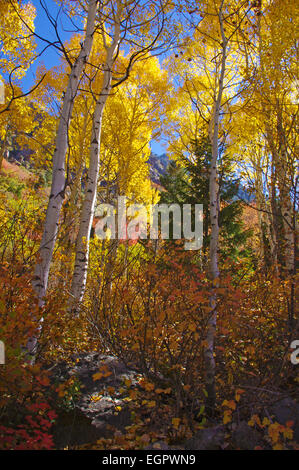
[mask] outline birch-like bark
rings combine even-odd
[[[268,239],[270,246],[271,256],[273,265],[277,274],[279,273],[278,262],[278,244],[277,242],[278,238],[277,219],[276,196],[276,170],[275,168],[276,160],[275,156],[276,152],[272,130],[270,125],[271,119],[271,112],[267,103],[263,103],[265,122],[266,138],[270,150],[272,154],[271,170],[270,197],[270,207],[267,207],[263,193],[261,191],[261,196],[263,200],[263,204],[262,208],[267,211],[264,216]],[[264,65],[263,54],[262,19],[262,3],[260,3],[257,20],[258,47],[260,71],[263,81],[265,81],[266,73]]]
[[[282,114],[279,101],[277,104],[277,128],[279,147],[279,152],[277,152],[276,166],[278,183],[281,203],[281,208],[284,232],[285,252],[285,266],[288,274],[294,274],[295,264],[295,231],[293,221],[293,207],[291,199],[291,179],[289,174],[290,170],[288,167],[288,154],[285,142],[285,136],[282,121]]]
[[[205,366],[205,386],[207,394],[206,407],[208,413],[212,413],[214,409],[216,399],[215,384],[215,370],[214,347],[216,331],[217,311],[217,297],[216,290],[218,286],[219,273],[218,260],[219,232],[219,223],[218,225],[220,203],[217,164],[219,150],[218,145],[220,113],[224,82],[226,62],[227,40],[225,36],[223,22],[223,0],[219,12],[219,18],[222,40],[222,56],[217,98],[215,103],[210,136],[212,148],[211,168],[209,178],[210,208],[211,237],[210,240],[210,260],[209,273],[212,284],[210,298],[210,310],[207,325],[206,344],[204,352]]]
[[[97,7],[98,0],[90,0],[89,5],[87,22],[85,36],[80,53],[73,66],[70,75],[62,106],[56,138],[56,146],[53,158],[53,170],[51,190],[47,210],[42,239],[39,254],[39,259],[36,265],[33,285],[39,299],[41,306],[46,293],[50,266],[55,242],[57,235],[59,218],[64,197],[65,185],[65,159],[68,143],[68,130],[78,86],[82,72],[87,61],[92,47]]]
[[[267,124],[266,127],[266,135],[269,147],[272,154],[272,171],[275,166],[276,176],[278,184],[283,226],[284,242],[284,257],[286,270],[289,274],[293,274],[295,266],[295,230],[293,222],[293,207],[290,194],[291,194],[291,182],[288,165],[288,156],[284,140],[284,135],[281,120],[279,105],[279,102],[277,105],[277,120],[278,148],[274,141],[273,132]],[[271,195],[273,227],[273,234],[277,231],[274,212],[275,194],[272,193],[275,188],[271,187]]]
[[[81,192],[81,186],[82,174],[85,163],[85,147],[87,140],[86,136],[87,132],[89,118],[89,114],[86,106],[85,105],[84,117],[83,122],[80,129],[81,137],[79,148],[79,154],[81,159],[79,164],[77,165],[75,177],[72,183],[70,195],[68,201],[68,207],[64,223],[67,231],[64,243],[65,247],[65,253],[67,253],[71,245],[76,239],[76,235],[78,228],[79,223],[79,219],[78,208],[74,206],[76,206],[76,201],[79,197],[79,193]]]
[[[271,235],[270,240],[270,244],[271,254],[276,274],[279,275],[278,260],[278,248],[277,244],[278,236],[278,227],[277,212],[276,189],[276,172],[275,163],[272,157],[271,166],[271,173],[270,188],[269,192],[270,196],[270,210],[267,214],[268,225],[270,228]]]
[[[80,53],[73,65],[70,73],[67,87],[63,101],[56,137],[56,146],[53,157],[53,169],[51,189],[46,215],[41,243],[39,251],[39,258],[36,265],[33,282],[33,287],[38,297],[39,305],[43,306],[47,289],[49,272],[55,243],[57,236],[59,221],[64,195],[66,178],[65,171],[65,160],[68,144],[68,130],[80,78],[91,51],[93,41],[98,0],[90,0],[88,8],[88,14],[85,35]],[[29,339],[27,345],[28,354],[34,355],[37,344],[38,335]]]
[[[275,184],[275,179],[273,161],[272,162],[270,186],[269,190],[270,198],[270,202],[266,201],[263,190],[263,175],[262,164],[260,155],[259,154],[254,162],[255,168],[255,188],[256,200],[258,215],[259,237],[259,263],[261,268],[265,269],[265,256],[266,252],[264,236],[264,231],[266,235],[269,243],[272,264],[276,273],[278,273],[277,252],[277,244],[275,218],[275,201],[273,201],[273,197],[275,197],[275,187],[273,188]]]
[[[263,224],[264,220],[263,213],[264,203],[264,199],[262,189],[262,172],[261,163],[259,158],[257,158],[255,172],[255,189],[256,199],[258,214],[259,238],[259,260],[258,260],[260,267],[264,268],[265,262],[265,257],[264,236],[264,229]]]
[[[100,160],[100,149],[102,120],[106,102],[111,90],[112,82],[112,68],[119,45],[120,40],[121,22],[121,17],[123,8],[119,0],[117,3],[117,12],[115,16],[114,33],[112,42],[110,46],[106,46],[106,60],[105,64],[102,89],[96,104],[93,119],[93,124],[91,140],[88,175],[80,221],[79,232],[77,237],[75,262],[70,295],[69,309],[76,316],[79,312],[79,306],[84,294],[86,284],[89,255],[89,242],[97,195],[97,189]]]

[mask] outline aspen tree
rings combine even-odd
[[[68,82],[61,109],[56,137],[56,146],[53,157],[53,172],[51,189],[48,204],[42,239],[39,252],[39,259],[35,268],[35,274],[33,284],[38,296],[40,305],[43,305],[45,295],[46,295],[49,273],[54,247],[57,236],[61,209],[64,198],[66,180],[65,169],[65,159],[68,146],[68,131],[75,99],[80,79],[91,50],[93,41],[98,0],[90,0],[88,7],[88,15],[86,25],[85,35],[80,52],[71,69]]]
[[[221,55],[222,53],[218,90],[210,123],[209,133],[212,149],[211,165],[209,179],[211,236],[210,241],[210,263],[209,272],[212,285],[210,299],[210,310],[207,326],[206,344],[204,354],[205,359],[206,379],[207,405],[208,411],[213,409],[216,397],[215,386],[215,371],[214,344],[216,333],[217,309],[217,297],[216,290],[219,284],[218,250],[219,238],[219,190],[217,164],[219,153],[219,124],[225,74],[227,53],[227,45],[228,41],[225,35],[223,20],[223,10],[224,0],[222,0],[220,6],[218,15],[222,41],[222,46]]]
[[[164,21],[164,2],[148,3],[149,14],[139,17],[145,5],[137,0],[118,0],[105,7],[111,10],[106,12],[101,26],[103,42],[106,53],[105,63],[103,65],[103,79],[102,88],[98,96],[94,112],[89,159],[89,166],[84,199],[81,213],[79,230],[77,238],[75,262],[70,295],[69,308],[76,316],[79,312],[79,305],[83,298],[86,285],[89,256],[89,242],[97,195],[97,188],[100,164],[100,152],[102,121],[106,103],[112,88],[117,86],[127,80],[133,65],[139,58],[154,50],[163,29]],[[118,56],[120,45],[126,38],[135,51],[130,55],[129,63],[123,77],[114,80],[113,73],[113,67]],[[155,35],[148,41],[144,35],[145,31],[150,31],[152,19],[158,24]],[[133,44],[125,37],[134,31]],[[141,36],[139,45],[136,40],[137,34]],[[107,34],[107,21],[111,32]]]
[[[60,214],[65,192],[66,181],[65,166],[65,162],[68,145],[68,131],[75,99],[82,72],[90,54],[94,37],[96,16],[98,5],[98,0],[90,0],[88,4],[88,13],[84,38],[79,55],[74,62],[71,68],[70,74],[61,109],[55,143],[56,146],[53,157],[53,169],[51,189],[48,203],[42,238],[39,251],[39,257],[35,267],[33,286],[37,294],[40,306],[43,306],[47,289],[49,273],[53,252],[58,231]],[[40,323],[37,333],[28,340],[26,348],[29,355],[34,356],[36,352],[38,337],[41,327]]]

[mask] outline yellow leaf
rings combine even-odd
[[[177,429],[178,429],[181,419],[179,418],[172,418],[172,423],[174,428]]]
[[[108,370],[107,366],[102,366],[99,371],[92,376],[94,381],[99,380],[104,377],[109,377],[112,373],[112,372]]]
[[[231,401],[225,400],[224,400],[222,404],[224,406],[226,406],[231,409],[234,410],[236,409],[236,404],[234,400],[229,400]]]
[[[280,427],[279,423],[272,423],[274,424],[270,424],[270,425],[268,428],[268,433],[273,443],[278,443],[279,437],[279,433]]]
[[[150,401],[147,403],[147,407],[152,408],[156,406],[156,401]]]
[[[103,377],[103,373],[102,372],[98,372],[98,373],[93,374],[92,379],[93,377],[93,381],[99,380]]]
[[[292,439],[293,437],[293,430],[289,428],[285,428],[283,432],[283,434],[286,440],[287,439]]]
[[[144,385],[145,390],[148,391],[153,391],[155,387],[154,384],[150,383],[151,382],[146,382]]]
[[[254,414],[251,418],[248,422],[248,423],[250,426],[254,426],[256,424],[260,427],[262,428],[263,426],[258,415]]]
[[[97,402],[97,401],[101,400],[102,396],[103,395],[99,395],[91,397],[91,399],[93,402]]]
[[[226,410],[224,413],[223,422],[223,424],[225,424],[229,423],[232,419],[231,411],[230,410]]]

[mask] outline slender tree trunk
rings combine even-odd
[[[272,157],[271,166],[271,173],[270,192],[269,190],[270,196],[270,215],[268,212],[268,220],[271,227],[272,240],[271,245],[271,250],[272,258],[275,268],[276,274],[279,275],[278,260],[278,227],[277,212],[276,189],[276,171],[274,159]]]
[[[265,257],[264,234],[264,216],[263,212],[264,204],[264,198],[262,184],[262,171],[260,154],[257,154],[254,160],[255,176],[255,190],[257,209],[259,232],[259,245],[258,260],[259,266],[263,269],[265,266]]]
[[[293,221],[293,205],[291,199],[291,184],[290,169],[288,166],[288,154],[285,143],[285,136],[282,121],[282,114],[279,102],[277,102],[277,130],[279,146],[279,152],[277,152],[277,159],[276,163],[278,183],[281,204],[281,208],[284,232],[284,249],[285,267],[288,274],[293,274],[295,265],[295,233]]]
[[[277,218],[276,195],[276,181],[275,154],[276,152],[272,130],[270,126],[271,120],[271,113],[267,102],[263,104],[264,118],[266,134],[266,139],[268,143],[268,147],[272,154],[271,170],[270,197],[270,207],[266,207],[264,195],[263,194],[264,204],[264,209],[268,210],[264,218],[266,226],[268,238],[270,246],[272,260],[276,273],[279,274],[278,261],[278,229]],[[267,81],[265,79],[266,75],[264,66],[263,53],[262,22],[262,2],[260,2],[258,9],[257,22],[258,44],[260,71],[263,81]]]
[[[278,275],[277,250],[277,242],[275,224],[275,215],[273,211],[276,202],[272,200],[275,195],[275,190],[273,190],[273,184],[275,184],[275,179],[273,173],[274,169],[272,164],[271,182],[269,190],[270,198],[270,202],[266,202],[263,190],[263,178],[261,162],[259,157],[255,163],[256,168],[255,181],[255,189],[258,213],[259,237],[260,246],[259,257],[260,268],[265,268],[266,254],[267,252],[264,241],[264,232],[266,235],[270,246],[271,262]]]
[[[73,65],[69,77],[69,79],[62,106],[56,137],[56,146],[53,158],[53,170],[51,190],[46,215],[43,234],[39,252],[39,258],[36,265],[33,282],[33,287],[37,294],[39,301],[39,305],[43,306],[47,289],[49,272],[55,243],[57,236],[59,221],[64,195],[66,179],[65,172],[65,160],[68,144],[68,132],[69,124],[71,119],[74,102],[82,72],[90,54],[93,41],[98,0],[90,0],[88,9],[88,13],[85,36],[80,53]],[[30,355],[34,355],[37,344],[37,336],[30,338],[27,344],[27,349]]]
[[[222,1],[219,13],[219,17],[222,39],[222,57],[217,99],[215,103],[212,124],[210,135],[212,150],[211,166],[209,180],[210,206],[210,219],[211,227],[210,250],[210,260],[209,273],[212,284],[210,298],[210,311],[207,326],[206,345],[204,353],[206,378],[205,381],[205,386],[207,394],[206,405],[206,409],[209,414],[213,413],[216,398],[215,383],[215,370],[214,347],[216,331],[217,311],[217,297],[216,290],[218,286],[219,275],[218,260],[219,236],[219,224],[218,224],[220,200],[219,199],[219,190],[217,164],[219,148],[218,149],[219,127],[220,115],[225,73],[227,40],[224,32],[222,11],[223,5]]]
[[[102,89],[96,104],[93,119],[93,124],[90,149],[89,166],[86,188],[80,220],[79,232],[77,238],[75,263],[70,296],[69,307],[70,311],[72,311],[74,315],[78,315],[79,311],[79,305],[82,300],[84,293],[86,284],[89,255],[89,248],[90,234],[94,213],[97,194],[98,174],[99,176],[101,130],[103,114],[108,96],[111,90],[112,76],[112,69],[120,39],[120,21],[122,8],[118,2],[118,9],[115,21],[114,36],[111,45],[106,47],[107,52]]]
[[[81,192],[82,176],[83,169],[86,162],[85,147],[86,141],[87,141],[86,137],[88,125],[89,115],[87,106],[84,111],[84,118],[82,126],[80,129],[81,133],[81,139],[78,153],[80,157],[80,162],[77,164],[75,177],[72,183],[69,198],[67,202],[67,207],[63,225],[65,226],[66,231],[64,243],[64,251],[66,255],[69,249],[72,244],[76,239],[76,234],[78,229],[79,221],[79,209],[76,204],[77,201]]]

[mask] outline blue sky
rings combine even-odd
[[[25,78],[22,79],[22,85],[27,91],[35,80],[35,72],[37,68],[41,63],[45,64],[46,68],[49,69],[59,63],[59,54],[54,47],[49,47],[34,63],[27,73]],[[39,0],[31,0],[31,3],[36,7],[35,30],[36,34],[51,41],[56,39],[54,28],[49,21],[45,12],[41,5]],[[54,0],[44,0],[50,13],[55,17],[58,11],[58,7]],[[67,40],[72,35],[64,30],[67,26],[65,22],[63,24],[59,21],[59,33],[63,41]],[[37,53],[40,53],[46,45],[46,43],[36,37],[37,49]]]
[[[24,92],[30,89],[35,81],[35,71],[39,65],[44,64],[47,69],[49,69],[59,63],[59,54],[54,47],[49,47],[34,63],[25,76],[21,81]],[[40,36],[52,41],[56,39],[55,32],[44,10],[41,5],[39,0],[31,0],[36,9],[35,32]],[[71,24],[63,14],[59,22],[59,33],[63,42],[71,37],[72,33],[67,31],[68,30],[74,29]],[[44,1],[50,13],[55,17],[58,11],[58,7],[54,0],[44,0]],[[165,153],[166,147],[156,141],[151,142],[152,151],[157,154]],[[36,37],[37,49],[37,53],[40,53],[46,45],[46,43]]]

